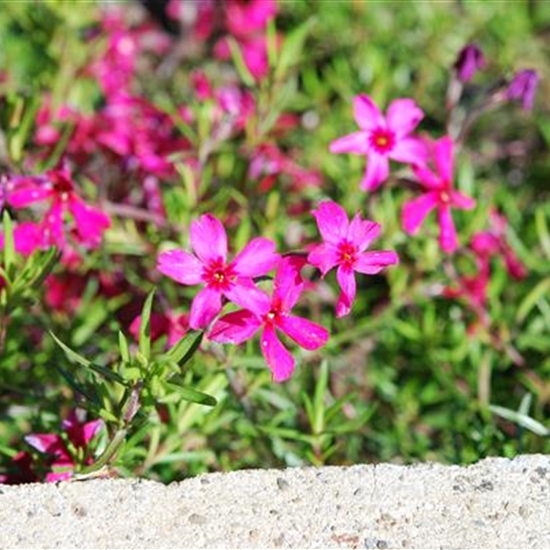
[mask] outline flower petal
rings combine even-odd
[[[274,242],[266,238],[260,238],[252,239],[235,258],[231,264],[237,274],[247,277],[258,277],[266,274],[277,266],[281,256],[275,252],[276,246]]]
[[[306,319],[290,315],[280,316],[277,324],[278,328],[282,331],[299,345],[308,350],[315,350],[324,345],[329,337],[329,332],[323,327]]]
[[[360,188],[365,191],[374,191],[383,183],[388,179],[389,173],[389,164],[388,157],[371,151],[368,156],[367,164],[365,174],[363,180],[361,181]]]
[[[63,219],[64,209],[64,203],[59,200],[55,200],[52,205],[45,218],[43,223],[45,230],[44,234],[46,242],[51,245],[57,245],[60,249],[64,247],[66,241],[64,231],[64,223]]]
[[[354,272],[350,269],[346,268],[343,266],[339,266],[337,273],[337,280],[340,286],[341,290],[336,307],[336,316],[339,318],[345,316],[350,312],[356,292],[356,284]]]
[[[383,115],[378,107],[367,94],[360,94],[354,98],[354,103],[353,101],[355,119],[360,128],[368,131],[372,131],[378,128],[386,128],[386,122]]]
[[[208,287],[205,287],[200,290],[193,300],[190,313],[189,323],[191,328],[195,330],[199,330],[204,328],[210,324],[221,310],[221,293],[218,291]]]
[[[287,256],[282,259],[274,279],[273,288],[272,301],[281,307],[282,312],[289,311],[297,302],[303,290],[304,283],[301,274],[301,270],[305,263],[305,259],[297,256]]]
[[[428,168],[423,165],[413,165],[412,168],[414,173],[419,181],[421,185],[430,190],[435,190],[443,188],[443,181]]]
[[[324,241],[330,244],[336,245],[346,236],[348,229],[348,217],[346,212],[343,207],[333,201],[324,201],[319,204],[317,209],[312,211],[312,215],[315,217],[319,231]]]
[[[416,233],[428,214],[437,206],[437,196],[436,192],[428,192],[413,200],[406,202],[403,206],[401,217],[403,229],[407,233],[411,235]]]
[[[348,229],[347,239],[355,245],[358,249],[361,252],[367,248],[371,242],[379,236],[381,229],[380,224],[369,220],[362,220],[358,212],[352,220]]]
[[[24,208],[36,202],[43,201],[53,196],[54,192],[46,177],[40,176],[17,176],[9,179],[6,186],[8,191],[7,195],[9,204],[15,208]]]
[[[392,101],[387,110],[387,122],[388,128],[395,132],[398,138],[400,138],[412,132],[423,118],[424,114],[423,112],[412,99],[405,98]]]
[[[231,287],[223,292],[227,299],[239,306],[251,312],[260,317],[268,313],[271,306],[271,299],[264,291],[256,287],[250,279],[238,278]]]
[[[110,220],[108,216],[98,209],[94,208],[87,204],[75,195],[72,195],[69,202],[69,209],[74,217],[78,233],[84,244],[94,247],[100,244],[103,232],[110,226]]]
[[[472,198],[461,193],[453,190],[450,194],[451,198],[451,203],[453,207],[461,209],[469,210],[474,208],[476,204],[476,200]]]
[[[261,337],[261,346],[262,352],[271,371],[275,382],[282,382],[290,378],[295,368],[295,361],[292,356],[279,340],[272,326],[266,326]]]
[[[212,261],[221,259],[225,263],[227,252],[227,239],[226,232],[221,222],[216,218],[209,214],[204,214],[199,219],[192,222],[190,230],[191,236],[191,244],[194,251],[203,263],[209,263]]]
[[[428,162],[429,156],[429,151],[424,141],[420,139],[412,137],[408,137],[397,140],[389,155],[394,160],[404,163],[415,165],[424,165]]]
[[[453,179],[453,168],[454,164],[453,153],[453,141],[449,136],[445,136],[435,142],[433,148],[434,159],[437,170],[443,180],[450,183]]]
[[[367,251],[360,255],[354,266],[355,270],[362,273],[371,275],[379,273],[382,269],[388,266],[397,264],[399,261],[398,255],[393,251]]]
[[[180,249],[174,249],[160,254],[157,261],[157,269],[163,274],[184,285],[195,285],[201,283],[203,280],[202,272],[203,266],[199,260],[191,254]]]
[[[358,131],[339,138],[331,142],[329,146],[329,151],[332,153],[349,153],[366,154],[370,148],[368,136],[368,133],[363,131]]]
[[[243,310],[232,312],[223,316],[215,322],[209,334],[209,339],[213,341],[221,343],[240,344],[252,338],[262,324],[259,318],[249,311]]]
[[[337,250],[333,245],[321,244],[314,247],[310,252],[306,261],[321,271],[323,277],[339,262],[339,255]]]
[[[458,246],[455,226],[452,218],[450,206],[444,204],[439,210],[440,237],[439,237],[440,245],[443,251],[450,254],[454,252]]]

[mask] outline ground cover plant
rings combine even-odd
[[[0,211],[0,483],[15,483],[113,475],[136,475],[170,481],[207,471],[243,468],[426,460],[466,464],[485,456],[550,451],[550,175],[549,58],[550,6],[547,2],[485,3],[393,3],[250,0],[93,3],[54,1],[4,3],[0,15]]]

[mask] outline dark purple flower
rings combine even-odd
[[[531,110],[534,104],[535,96],[539,78],[538,73],[534,70],[529,69],[527,70],[522,70],[515,74],[510,83],[506,92],[506,96],[508,100],[521,100],[523,109],[526,110]]]
[[[468,44],[462,48],[457,57],[454,67],[456,71],[457,78],[464,83],[470,81],[478,70],[482,69],[485,66],[486,62],[483,52],[476,44]]]

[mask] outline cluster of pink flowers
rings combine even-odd
[[[309,263],[320,270],[323,276],[337,265],[337,278],[342,291],[337,304],[337,317],[349,314],[356,293],[354,272],[376,274],[385,267],[398,263],[397,255],[391,251],[364,251],[380,232],[380,226],[356,215],[350,223],[344,209],[333,201],[325,201],[313,212],[324,242],[314,246],[306,259],[300,256],[281,256],[276,251],[275,243],[265,238],[254,238],[229,262],[227,236],[222,223],[212,215],[204,215],[192,223],[190,232],[193,254],[181,249],[164,252],[158,258],[158,270],[183,285],[203,285],[192,302],[188,325],[195,330],[207,328],[211,340],[223,343],[239,344],[251,338],[261,328],[261,349],[275,381],[280,382],[290,378],[296,362],[277,337],[276,328],[307,350],[316,350],[326,342],[329,335],[326,329],[306,319],[292,315],[291,311],[305,288],[301,272],[305,264]],[[271,296],[257,286],[254,280],[265,276],[276,269]],[[225,300],[243,308],[216,319],[223,307]]]
[[[55,245],[68,256],[73,250],[71,243],[88,248],[95,248],[100,244],[103,232],[110,226],[109,217],[100,210],[85,202],[81,197],[67,165],[63,164],[59,167],[51,170],[40,176],[8,176],[5,187],[7,204],[17,210],[37,205],[44,206],[40,222],[22,222],[16,228],[14,234],[16,249],[23,254],[29,254],[38,249],[45,249]]]
[[[418,198],[404,204],[402,215],[402,222],[404,230],[411,235],[416,233],[427,215],[433,210],[437,210],[440,229],[440,246],[447,253],[453,253],[457,248],[456,232],[451,213],[451,208],[470,209],[476,205],[474,200],[453,189],[454,143],[448,135],[433,142],[411,134],[425,115],[412,99],[397,99],[391,103],[385,117],[369,96],[363,94],[354,98],[354,107],[355,119],[361,130],[333,141],[330,146],[331,152],[365,154],[367,158],[366,172],[360,186],[364,191],[373,191],[379,188],[390,176],[389,160],[394,160],[411,166],[420,187],[426,191]],[[428,166],[433,159],[436,174]]]
[[[62,433],[31,433],[25,437],[25,441],[43,457],[39,464],[28,451],[20,451],[12,460],[10,472],[0,475],[0,483],[12,484],[27,483],[42,480],[39,476],[41,468],[46,470],[44,481],[52,482],[70,479],[73,475],[77,466],[85,466],[93,463],[93,455],[89,445],[103,427],[103,420],[97,420],[84,422],[80,417],[77,411],[73,409],[62,423]]]
[[[489,216],[489,230],[475,233],[472,237],[468,246],[468,250],[474,257],[476,270],[474,274],[458,276],[454,284],[445,288],[444,295],[449,298],[463,300],[476,315],[481,325],[488,326],[490,317],[487,308],[488,289],[492,271],[491,258],[501,257],[509,276],[518,281],[524,279],[527,275],[527,270],[508,243],[506,233],[508,224],[506,218],[496,210],[492,209]]]

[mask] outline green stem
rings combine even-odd
[[[91,465],[82,469],[78,474],[85,475],[95,472],[99,470],[109,463],[109,461],[113,458],[124,441],[127,433],[127,429],[120,429],[115,434],[113,438],[107,446],[105,450],[99,458]]]

